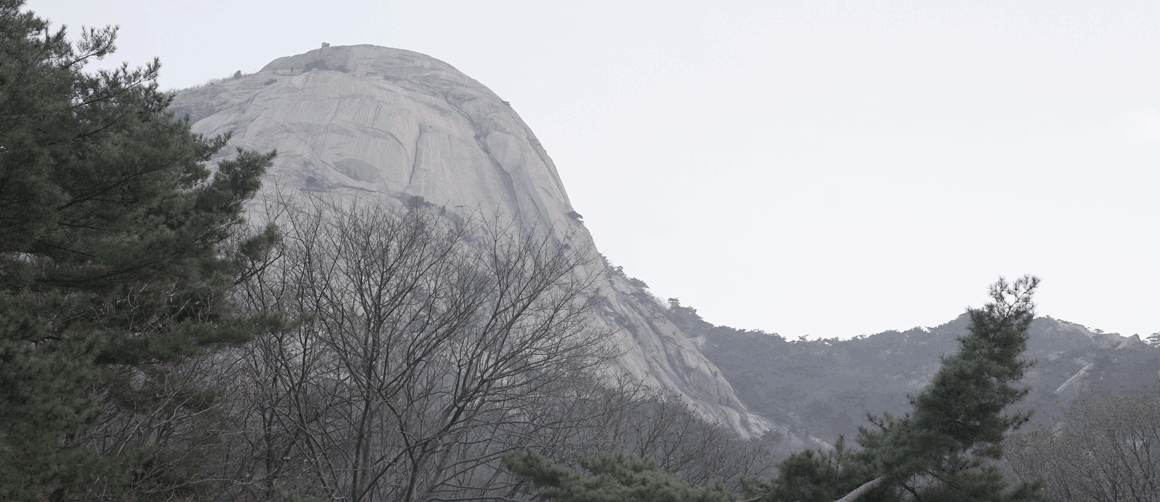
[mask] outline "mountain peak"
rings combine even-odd
[[[594,258],[599,255],[566,193],[553,163],[536,137],[511,107],[486,87],[439,60],[410,51],[365,45],[337,47],[329,46],[272,61],[256,74],[240,75],[177,93],[171,107],[178,116],[189,115],[195,133],[210,135],[232,133],[231,146],[260,151],[277,150],[277,155],[263,180],[266,187],[277,183],[284,192],[299,191],[324,197],[340,206],[355,201],[382,205],[431,204],[459,214],[501,215],[527,228],[547,229],[559,236],[569,235]],[[594,292],[604,303],[591,321],[594,329],[614,333],[609,342],[620,356],[612,374],[625,373],[685,403],[705,418],[731,428],[744,437],[758,437],[776,425],[747,411],[721,373],[698,349],[694,341],[665,318],[664,309],[640,286],[595,258],[576,273],[596,281]]]
[[[362,77],[383,77],[395,79],[404,79],[422,74],[445,77],[453,81],[466,80],[482,86],[448,64],[430,56],[408,50],[369,45],[335,46],[326,45],[320,48],[296,55],[276,59],[262,68],[258,73],[289,74],[313,70],[336,71]]]
[[[327,47],[275,60],[255,74],[238,76],[179,92],[171,106],[178,116],[188,114],[196,132],[211,135],[233,132],[232,146],[279,152],[268,178],[285,187],[328,196],[337,200],[378,197],[405,203],[416,200],[461,211],[499,212],[533,225],[574,230],[579,226],[555,166],[529,128],[507,104],[486,87],[439,60],[410,51],[367,45]]]

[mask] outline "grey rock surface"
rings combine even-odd
[[[344,197],[386,196],[395,198],[420,197],[429,203],[465,211],[502,211],[523,218],[557,223],[572,209],[553,163],[523,121],[494,93],[449,65],[417,53],[371,46],[329,47],[273,61],[258,73],[179,92],[172,106],[178,114],[189,113],[196,132],[207,134],[233,133],[233,146],[278,151],[278,161],[269,176],[286,187]]]
[[[428,203],[462,213],[501,214],[535,228],[549,228],[588,246],[593,256],[599,255],[570,201],[553,163],[535,136],[512,108],[486,87],[439,60],[409,51],[364,45],[325,48],[275,60],[255,74],[226,79],[178,92],[171,107],[179,117],[189,115],[195,132],[207,135],[232,133],[231,146],[262,151],[277,150],[278,154],[263,186],[323,195],[337,202],[356,200],[384,204]],[[698,349],[690,337],[665,318],[663,305],[599,258],[581,272],[597,276],[599,293],[607,300],[594,325],[615,333],[610,340],[622,355],[613,371],[627,373],[680,399],[704,417],[730,427],[744,437],[755,437],[779,426],[747,410],[723,375]]]

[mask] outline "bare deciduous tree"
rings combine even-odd
[[[572,242],[507,226],[471,221],[424,207],[393,211],[375,207],[336,208],[316,202],[271,206],[270,219],[281,227],[282,243],[253,260],[236,294],[243,308],[283,320],[254,326],[266,332],[244,347],[209,352],[176,364],[130,369],[109,381],[134,388],[129,394],[112,385],[105,392],[107,414],[88,442],[109,455],[126,448],[151,452],[147,472],[135,473],[141,492],[175,500],[272,501],[295,495],[331,500],[507,500],[521,498],[518,481],[499,465],[501,454],[531,448],[559,462],[574,462],[575,456],[620,451],[647,458],[691,483],[720,480],[737,487],[742,479],[768,474],[769,462],[760,446],[739,440],[729,430],[702,420],[679,401],[626,376],[615,380],[600,363],[612,359],[604,334],[587,330],[586,318],[601,301],[578,270],[586,259]],[[124,396],[153,396],[147,401],[122,402]],[[173,474],[190,481],[175,485]]]
[[[1153,386],[1145,391],[1135,391],[1117,395],[1089,395],[1070,405],[1056,425],[1018,434],[1008,439],[1007,459],[1016,475],[1026,480],[1043,479],[1047,493],[1053,500],[1066,501],[1123,502],[1160,501],[1160,387]]]
[[[544,421],[537,411],[544,399],[565,397],[564,384],[604,358],[599,334],[588,331],[585,319],[596,302],[576,268],[586,260],[569,241],[559,242],[547,232],[528,231],[496,223],[481,224],[421,207],[395,211],[374,207],[332,208],[316,201],[308,212],[289,206],[279,213],[285,231],[283,257],[242,286],[244,300],[251,309],[287,313],[299,319],[293,329],[273,334],[254,344],[246,360],[247,376],[238,391],[254,393],[251,432],[266,498],[280,485],[305,494],[349,500],[432,500],[473,491],[475,497],[503,487],[494,482],[501,454],[526,444],[537,430],[559,426],[564,417]]]

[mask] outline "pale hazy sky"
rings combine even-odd
[[[985,301],[986,287],[1001,275],[1037,274],[1042,278],[1038,313],[1125,335],[1160,332],[1160,1],[1086,1],[626,1],[282,1],[32,0],[26,5],[59,27],[121,25],[116,63],[144,64],[156,55],[162,62],[162,88],[180,88],[260,68],[275,58],[331,45],[372,44],[414,50],[449,63],[511,102],[551,155],[571,197],[604,254],[663,298],[678,297],[713,323],[780,333],[786,336],[841,337],[940,324]]]

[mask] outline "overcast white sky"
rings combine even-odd
[[[662,298],[678,297],[712,323],[799,336],[845,337],[943,323],[986,300],[986,287],[1000,276],[1040,275],[1039,313],[1123,335],[1160,332],[1160,2],[1150,1],[814,1],[464,1],[32,0],[26,6],[75,34],[81,26],[121,25],[116,61],[140,65],[156,56],[162,59],[162,88],[180,88],[260,68],[277,57],[301,53],[321,45],[373,44],[419,51],[449,63],[510,101],[546,147],[602,252]]]

